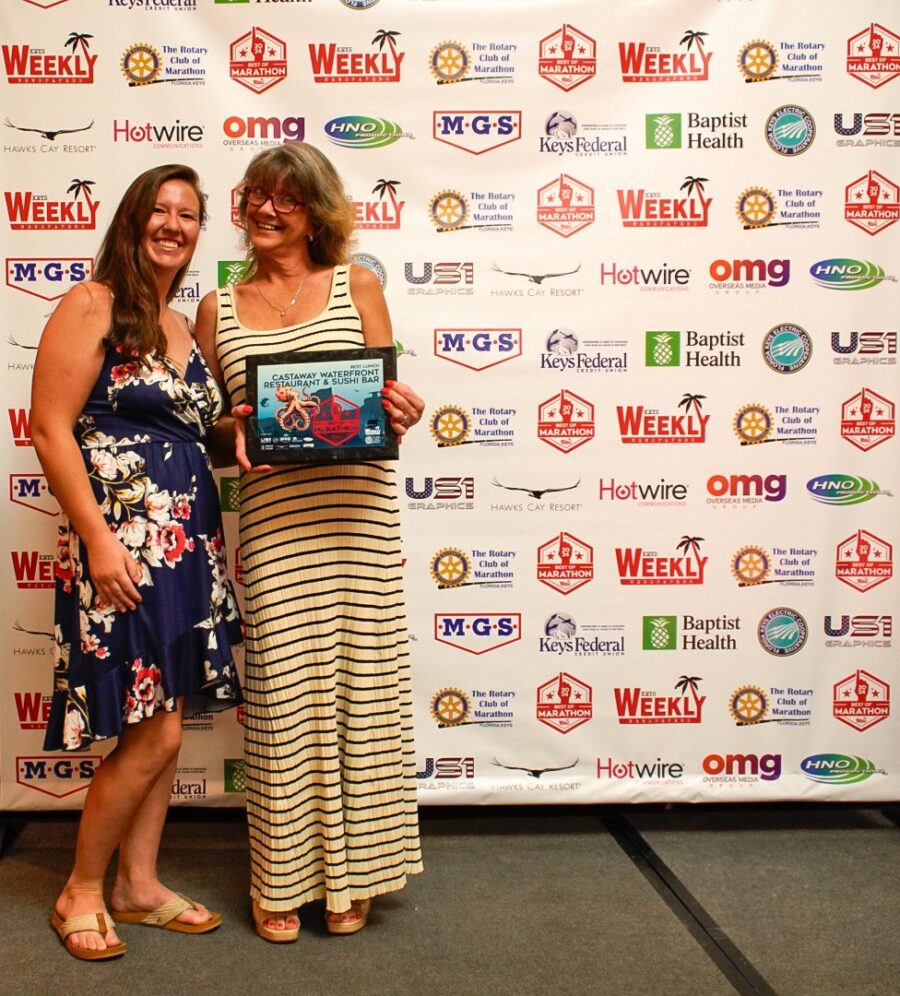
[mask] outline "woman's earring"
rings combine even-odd
[[[309,243],[313,242],[315,237],[315,233],[314,232],[310,232],[307,237]]]

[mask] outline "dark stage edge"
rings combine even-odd
[[[268,945],[252,931],[246,894],[247,852],[243,814],[232,810],[174,809],[169,818],[160,863],[165,882],[221,912],[226,921],[216,933],[203,936],[178,935],[142,927],[121,927],[129,952],[111,963],[81,963],[67,955],[48,925],[49,906],[69,869],[78,814],[0,814],[0,937],[5,993],[55,994],[90,986],[108,994],[308,994],[318,996],[469,994],[659,996],[731,993],[789,996],[891,996],[900,977],[900,838],[897,807],[775,804],[769,806],[515,807],[424,808],[421,815],[426,870],[402,892],[376,900],[368,928],[354,937],[332,937],[324,931],[321,902],[303,908],[301,937],[295,945]]]

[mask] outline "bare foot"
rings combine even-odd
[[[113,918],[117,911],[124,912],[153,911],[177,895],[157,880],[150,880],[142,882],[131,882],[121,877],[116,880],[111,893],[110,900]],[[201,925],[207,922],[210,918],[209,910],[202,904],[196,903],[196,908],[188,909],[179,914],[175,919],[186,924]]]
[[[63,921],[82,915],[107,912],[102,891],[67,885],[55,903],[55,910]],[[111,927],[104,936],[98,930],[74,932],[68,939],[73,946],[87,950],[103,950],[121,943],[115,931]],[[109,921],[115,917],[108,917]]]
[[[353,933],[365,926],[366,921],[371,907],[371,899],[351,901],[351,909],[340,913],[326,910],[326,923],[331,933]]]

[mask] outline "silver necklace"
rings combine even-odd
[[[258,283],[254,285],[263,301],[271,308],[278,313],[282,322],[284,323],[286,314],[296,303],[305,281],[305,275],[297,288],[297,289],[289,303],[282,309],[271,303],[262,291]]]

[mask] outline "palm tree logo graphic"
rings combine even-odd
[[[674,687],[686,697],[689,689],[694,701],[694,705],[696,710],[696,718],[691,721],[700,722],[701,706],[701,702],[697,691],[698,685],[702,678],[698,676],[693,676],[681,675]]]
[[[376,34],[371,43],[373,45],[377,43],[379,52],[383,51],[384,46],[387,42],[392,55],[396,63],[398,55],[394,39],[400,35],[400,31],[379,29]]]
[[[91,193],[90,188],[95,185],[95,181],[89,180],[82,180],[76,178],[71,181],[70,185],[67,189],[67,193],[74,194],[73,200],[77,201],[79,197],[83,195],[92,214],[93,212],[94,203],[91,197]]]
[[[701,401],[706,400],[706,396],[685,393],[679,402],[677,407],[685,409],[685,414],[689,415],[691,407],[699,419],[702,408]]]
[[[688,53],[696,40],[698,48],[702,51],[704,47],[702,39],[709,34],[706,32],[687,29],[678,44],[685,45]]]
[[[400,209],[396,195],[396,189],[401,181],[380,178],[372,189],[372,193],[378,193],[380,202],[384,197],[386,193],[389,197],[395,219],[399,217]]]
[[[89,57],[89,47],[88,40],[93,38],[93,35],[87,33],[71,32],[65,42],[65,47],[71,48],[74,56],[77,47],[80,47],[85,57]]]
[[[692,197],[695,189],[697,190],[698,194],[702,195],[704,188],[704,183],[708,182],[708,178],[700,177],[695,177],[689,175],[685,177],[685,181],[679,189],[686,190],[688,198]]]

